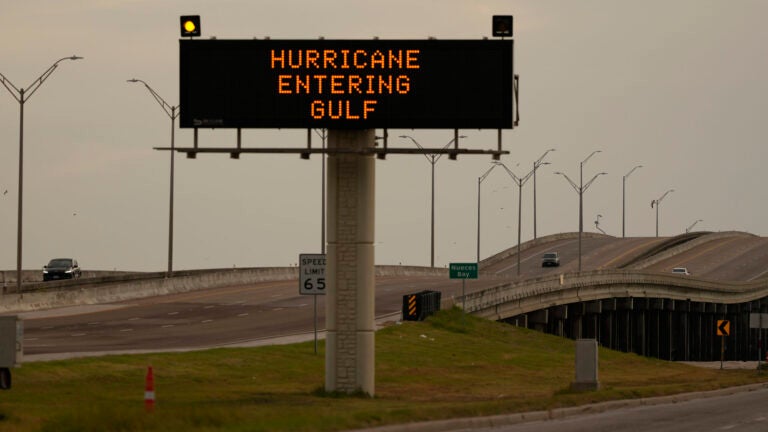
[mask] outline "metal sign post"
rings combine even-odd
[[[466,307],[465,285],[466,279],[478,279],[478,263],[450,263],[449,268],[449,279],[462,279],[462,310],[464,316],[466,313]]]
[[[716,331],[718,336],[721,336],[721,364],[720,369],[723,369],[724,358],[725,346],[725,337],[730,335],[730,322],[727,320],[717,320],[717,329]]]

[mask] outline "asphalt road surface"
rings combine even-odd
[[[25,321],[24,355],[118,351],[174,349],[231,345],[260,339],[312,332],[314,328],[314,297],[299,295],[298,281],[279,281],[198,291],[103,305],[85,306],[19,314]],[[394,321],[399,320],[403,295],[427,289],[440,291],[444,297],[461,295],[462,282],[444,277],[390,277],[376,279],[376,317],[390,317]],[[489,280],[467,280],[466,293],[496,285],[499,281]],[[325,318],[325,298],[318,295],[317,302],[318,327],[323,330]]]
[[[580,415],[558,420],[540,421],[500,427],[471,429],[474,432],[651,432],[717,432],[722,431],[745,432],[768,432],[768,414],[765,409],[768,404],[768,388],[755,391],[737,393],[731,395],[697,399],[677,403],[617,409],[595,414]]]

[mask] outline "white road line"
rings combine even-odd
[[[168,325],[163,325],[162,328],[168,328],[176,326],[173,324],[166,324]]]
[[[25,343],[27,341],[35,341],[39,339],[37,338],[24,338]]]
[[[210,309],[215,307],[215,305],[208,305],[203,307],[205,308],[203,309]]]
[[[169,313],[167,314],[169,315],[176,315],[180,312],[171,312]]]
[[[85,333],[74,333],[76,334],[71,334],[72,337],[79,337],[84,336],[87,334]]]
[[[52,326],[44,326],[46,327],[41,327],[41,330],[47,330],[55,328]]]
[[[271,310],[276,311],[280,311],[284,309],[285,308],[281,308],[282,307],[278,308],[274,308]]]
[[[91,326],[97,325],[101,324],[99,323],[101,322],[92,322],[90,323],[87,324]]]
[[[120,332],[129,332],[134,330],[131,328],[127,328],[129,329],[121,329]]]
[[[209,323],[213,321],[214,320],[209,319],[208,320],[204,320],[200,323]]]
[[[237,315],[239,317],[244,317],[249,315],[249,313],[242,313]]]
[[[128,320],[130,321],[135,321],[141,319],[140,317],[133,317]]]

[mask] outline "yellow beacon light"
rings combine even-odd
[[[200,15],[195,15],[191,16],[180,16],[181,28],[181,37],[197,37],[201,36],[200,25]]]

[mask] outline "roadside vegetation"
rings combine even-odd
[[[110,356],[72,360],[28,363],[13,371],[13,389],[0,392],[0,431],[333,431],[407,422],[541,410],[617,399],[649,397],[768,381],[768,377],[753,370],[725,370],[701,368],[599,349],[599,373],[601,391],[580,393],[568,390],[574,377],[574,341],[463,315],[459,309],[439,312],[425,322],[408,322],[390,326],[376,333],[376,397],[336,395],[324,393],[324,351],[314,354],[313,343],[253,348],[212,349],[200,352]],[[154,412],[145,412],[144,398],[145,377],[149,364],[153,366],[156,397]]]

